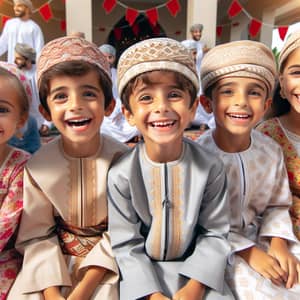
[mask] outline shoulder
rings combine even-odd
[[[253,151],[259,151],[263,153],[265,157],[274,158],[275,154],[281,156],[282,152],[282,150],[279,144],[273,139],[269,136],[257,130],[253,130],[251,134]]]
[[[24,150],[13,147],[12,146],[12,151],[10,155],[10,161],[13,161],[14,164],[25,164],[31,156],[32,155],[25,151]]]
[[[102,152],[112,154],[112,156],[116,156],[118,157],[122,155],[122,154],[130,149],[127,145],[123,143],[118,141],[112,137],[109,136],[105,134],[101,134],[101,138],[103,139],[103,147]]]
[[[271,133],[277,130],[280,128],[280,124],[278,118],[271,118],[273,119],[269,119],[265,121],[264,121],[257,126],[256,129],[257,130],[264,133],[264,134],[271,135]]]

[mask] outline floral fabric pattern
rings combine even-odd
[[[24,151],[13,148],[10,152],[6,160],[0,170],[0,300],[5,300],[8,292],[21,266],[21,256],[14,248],[14,242],[16,234],[16,229],[18,225],[23,205],[23,168],[30,155]]]
[[[285,134],[278,119],[279,118],[273,118],[262,123],[257,129],[267,135],[273,138],[281,147],[283,151],[289,180],[290,188],[292,192],[293,196],[293,201],[292,205],[290,209],[290,213],[293,224],[294,232],[298,239],[300,240],[300,158],[297,154],[296,150]]]

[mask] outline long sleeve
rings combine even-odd
[[[48,287],[53,286],[67,286],[72,284],[69,276],[68,271],[59,243],[57,237],[54,233],[55,225],[53,214],[53,208],[51,203],[30,176],[30,173],[25,168],[24,175],[24,206],[16,246],[19,251],[24,254],[24,258],[22,270],[22,274],[32,274],[29,276],[23,276],[21,290],[26,293],[34,292],[43,290]]]
[[[230,247],[226,239],[228,234],[230,225],[229,216],[229,204],[227,196],[227,187],[224,167],[222,163],[216,165],[212,169],[208,178],[201,206],[199,217],[200,233],[196,240],[196,245],[193,252],[185,261],[180,271],[181,274],[194,279],[218,291],[223,292],[224,276],[224,272],[227,262],[227,258],[230,252]]]
[[[136,299],[147,295],[157,291],[162,291],[160,284],[150,258],[146,255],[144,247],[146,241],[140,232],[142,224],[132,204],[130,194],[134,189],[134,181],[131,186],[127,179],[120,174],[120,176],[115,177],[113,173],[109,173],[108,182],[108,195],[109,201],[108,205],[109,215],[109,229],[111,236],[111,241],[121,272],[121,276],[123,283],[120,292],[123,296],[122,299]]]
[[[4,26],[2,33],[0,37],[0,56],[7,52],[8,50],[8,41],[9,43],[8,39],[7,26],[8,25]]]
[[[22,211],[23,201],[23,168],[19,168],[18,173],[14,175],[14,176],[11,182],[8,190],[1,191],[6,193],[1,205],[0,210],[0,253],[5,248],[8,242],[14,233],[18,225],[20,217]]]

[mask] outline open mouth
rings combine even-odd
[[[174,120],[172,121],[164,121],[150,122],[150,126],[155,127],[163,128],[166,127],[171,127],[177,122]]]
[[[66,121],[67,124],[72,127],[79,127],[87,125],[91,122],[91,119],[89,118],[84,118],[86,119],[69,120]]]
[[[251,116],[247,114],[233,114],[229,113],[228,115],[230,118],[241,119],[249,119]]]

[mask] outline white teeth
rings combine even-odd
[[[229,114],[230,117],[238,118],[245,119],[249,117],[249,115],[247,115],[241,114],[243,115],[239,114]]]
[[[155,127],[171,126],[174,124],[174,121],[167,121],[165,122],[151,122],[151,125]]]
[[[85,118],[83,119],[69,120],[68,121],[68,122],[77,123],[88,121],[90,119]]]

